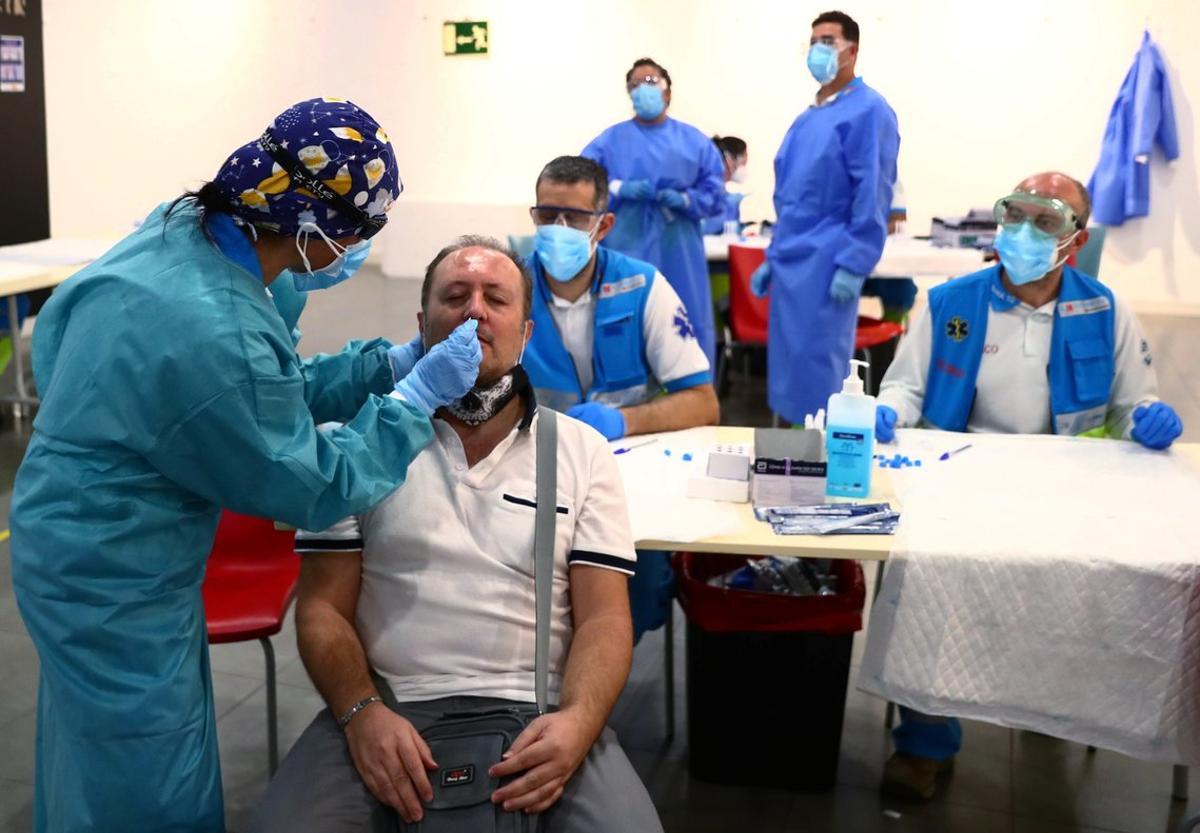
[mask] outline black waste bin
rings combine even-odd
[[[708,578],[728,572],[745,563],[745,556],[681,553],[676,560],[679,599],[687,617],[687,682],[689,769],[696,778],[722,783],[779,786],[808,790],[829,789],[836,781],[853,634],[861,628],[866,586],[861,565],[852,561],[834,561],[838,592],[825,596],[794,596],[715,587],[706,583]]]

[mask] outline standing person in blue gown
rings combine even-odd
[[[711,365],[715,366],[716,337],[707,264],[704,253],[701,220],[724,212],[725,198],[722,160],[711,140],[697,128],[667,116],[671,100],[671,79],[668,71],[648,57],[637,60],[625,76],[636,117],[609,127],[586,146],[581,154],[598,162],[609,175],[610,209],[616,215],[615,227],[602,244],[624,254],[656,266],[682,299],[697,338]]]
[[[777,221],[765,261],[751,276],[751,290],[761,297],[770,292],[768,351],[768,400],[772,411],[795,424],[826,405],[829,396],[840,389],[852,355],[861,287],[881,256],[886,236],[899,144],[896,116],[883,97],[854,74],[859,46],[859,24],[840,11],[823,13],[814,20],[807,61],[808,69],[821,86],[813,104],[793,122],[775,158],[776,181],[774,199]]]

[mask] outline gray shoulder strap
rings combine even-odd
[[[535,681],[536,702],[539,712],[545,713],[548,706],[548,692],[551,604],[553,583],[555,532],[557,517],[557,412],[540,406],[536,442],[536,500],[534,550],[536,618]]]

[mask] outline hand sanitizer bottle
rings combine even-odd
[[[828,401],[826,437],[827,465],[826,496],[833,498],[865,498],[869,495],[874,451],[874,432],[876,408],[876,398],[864,394],[864,386],[858,374],[858,367],[866,367],[866,362],[851,360],[850,374],[844,381],[842,392],[831,395]]]

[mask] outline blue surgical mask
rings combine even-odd
[[[1065,258],[1057,259],[1058,249],[1069,244],[1075,238],[1074,234],[1061,243],[1057,238],[1038,231],[1027,221],[1015,227],[1010,225],[1002,226],[995,239],[994,246],[1009,280],[1015,285],[1024,285],[1038,280],[1064,262]]]
[[[591,258],[594,250],[590,234],[564,225],[537,225],[534,248],[545,272],[552,278],[560,282],[567,282],[579,275]]]
[[[636,114],[641,119],[647,121],[653,121],[661,115],[665,108],[663,93],[657,86],[643,83],[637,86],[631,93],[631,97]]]
[[[824,85],[832,81],[837,75],[839,67],[839,53],[837,49],[830,45],[822,43],[817,43],[810,46],[807,56],[807,66],[810,72],[819,83]]]
[[[298,291],[311,291],[329,288],[350,278],[361,268],[369,253],[371,246],[371,240],[363,240],[349,247],[341,247],[314,224],[305,223],[297,233],[297,248],[307,271],[293,271],[293,282]],[[300,245],[300,234],[308,235],[315,230],[337,256],[330,264],[319,270],[312,270],[306,255],[304,247]]]

